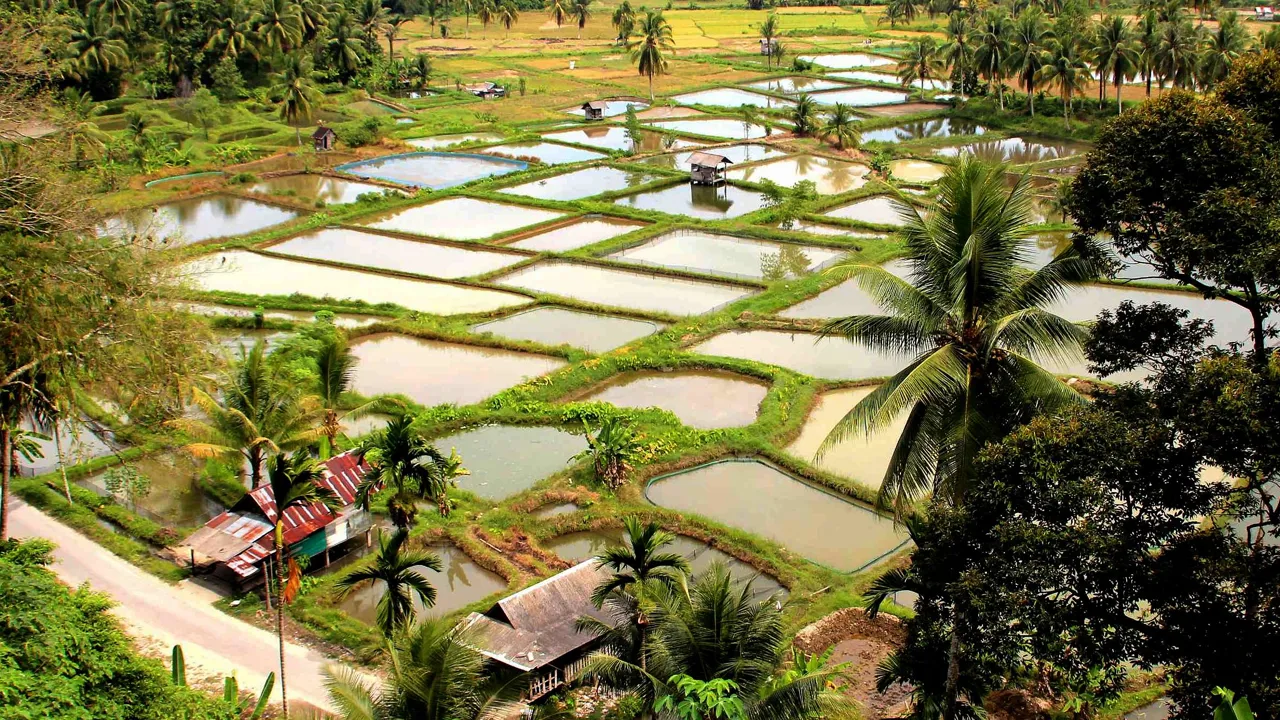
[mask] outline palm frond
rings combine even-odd
[[[352,669],[340,666],[329,666],[324,669],[324,684],[330,700],[343,720],[382,720],[375,688],[366,682]]]

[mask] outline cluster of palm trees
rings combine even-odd
[[[857,147],[860,141],[859,118],[850,105],[836,102],[825,114],[820,113],[818,104],[812,96],[806,93],[798,96],[790,112],[790,118],[795,134],[802,136],[813,136],[834,142],[837,148],[843,150]]]
[[[547,8],[551,18],[559,28],[567,21],[572,21],[578,28],[578,39],[581,39],[583,29],[591,17],[591,0],[547,0]]]

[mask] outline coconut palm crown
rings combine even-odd
[[[613,571],[612,576],[597,586],[591,598],[597,607],[601,607],[608,596],[615,590],[628,589],[637,584],[642,585],[650,581],[672,582],[678,579],[681,573],[689,573],[689,564],[680,554],[672,552],[664,552],[663,548],[675,541],[675,536],[660,529],[656,523],[642,524],[636,517],[626,517],[624,523],[629,540],[624,544],[608,547],[596,559],[599,567],[606,567]]]
[[[342,597],[361,587],[379,583],[384,584],[385,590],[377,605],[376,624],[389,640],[401,626],[414,617],[413,596],[417,596],[426,608],[434,607],[437,591],[416,568],[423,568],[441,572],[443,568],[441,559],[433,553],[403,548],[409,533],[401,528],[389,536],[385,534],[379,539],[379,547],[372,564],[357,568],[338,579],[337,584]]]
[[[905,356],[909,363],[846,414],[823,442],[818,454],[856,433],[870,433],[883,428],[905,411],[908,420],[890,461],[878,498],[882,507],[893,507],[901,517],[915,499],[930,492],[948,502],[962,501],[977,451],[988,441],[999,437],[1032,413],[1080,401],[1079,396],[1038,363],[1078,359],[1085,329],[1047,311],[1045,307],[1064,297],[1072,285],[1096,278],[1100,245],[1082,239],[1037,270],[1028,268],[1036,244],[1028,235],[1030,189],[1025,177],[1007,189],[1004,167],[963,157],[937,184],[937,203],[924,215],[899,194],[896,201],[904,226],[906,279],[876,265],[853,264],[842,267],[888,314],[835,319],[825,326],[822,334],[844,337],[856,344]]]

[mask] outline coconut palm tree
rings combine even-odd
[[[601,607],[607,597],[616,591],[639,592],[651,582],[672,583],[678,581],[680,574],[689,572],[688,562],[678,553],[662,552],[663,548],[673,543],[676,539],[674,535],[661,529],[655,522],[643,524],[636,517],[625,517],[624,524],[627,534],[626,544],[607,547],[596,559],[598,567],[608,567],[613,574],[597,586],[591,599],[597,607]]]
[[[336,513],[341,507],[341,502],[331,490],[318,484],[324,476],[320,465],[301,450],[291,455],[277,454],[267,475],[277,511],[267,519],[273,524],[277,586],[276,629],[279,643],[280,683],[282,706],[282,717],[288,717],[287,683],[283,629],[283,608],[296,594],[301,582],[299,567],[290,557],[286,571],[285,524],[284,516],[291,510],[321,505]],[[287,571],[288,579],[284,580]]]
[[[345,82],[354,77],[361,67],[363,43],[356,22],[345,8],[337,12],[329,22],[328,29],[328,36],[325,42],[325,48],[339,73],[339,77]]]
[[[1199,45],[1195,28],[1189,20],[1184,20],[1166,22],[1161,26],[1156,61],[1156,70],[1162,87],[1166,81],[1178,88],[1191,89],[1195,81],[1195,71],[1199,64]]]
[[[923,86],[929,80],[934,79],[942,64],[939,54],[939,49],[936,40],[929,36],[925,36],[909,45],[905,56],[898,66],[897,76],[904,85],[909,85],[918,80]]]
[[[230,12],[223,17],[211,20],[207,28],[208,39],[203,48],[206,52],[213,52],[219,48],[221,57],[237,58],[243,53],[248,53],[253,57],[257,57],[256,38],[248,11],[241,5],[237,4],[232,7]]]
[[[551,18],[556,24],[557,28],[561,28],[568,16],[568,0],[547,0],[547,5],[548,13]]]
[[[635,25],[636,17],[635,11],[628,0],[623,0],[615,9],[611,17],[611,22],[617,33],[617,41],[620,43],[625,43],[631,34]]]
[[[997,6],[985,12],[978,26],[975,53],[975,62],[979,72],[991,83],[995,85],[1001,110],[1004,110],[1003,93],[1003,82],[1010,59],[1011,51],[1011,21],[1004,8]]]
[[[1009,61],[1013,76],[1018,78],[1023,89],[1027,92],[1030,115],[1035,116],[1034,94],[1039,85],[1040,69],[1045,61],[1045,46],[1051,35],[1046,23],[1044,13],[1033,7],[1020,14],[1015,21],[1010,40],[1011,51]]]
[[[911,356],[907,366],[871,393],[840,420],[821,446],[820,453],[854,434],[875,432],[906,412],[907,421],[882,484],[877,502],[903,517],[916,499],[931,491],[940,502],[961,503],[968,488],[973,460],[981,446],[1005,433],[1029,415],[1079,401],[1077,395],[1037,362],[1077,358],[1085,330],[1042,309],[1073,286],[1096,276],[1097,268],[1076,250],[1091,241],[1081,241],[1038,270],[1031,271],[1022,266],[1035,247],[1029,235],[1031,189],[1024,176],[1009,190],[1003,166],[983,163],[965,154],[936,184],[937,200],[927,217],[899,195],[896,203],[903,218],[909,275],[905,280],[876,265],[852,264],[844,267],[889,315],[840,318],[824,327],[823,334],[843,337],[856,344]]]
[[[1122,89],[1126,81],[1135,76],[1139,68],[1139,49],[1132,29],[1126,20],[1119,16],[1111,16],[1104,19],[1095,37],[1095,42],[1091,53],[1100,86],[1105,86],[1109,81],[1113,84],[1116,93],[1117,113],[1123,113]]]
[[[101,15],[111,26],[117,27],[127,33],[132,30],[136,21],[140,15],[136,5],[130,0],[92,0],[88,5],[88,13]]]
[[[955,82],[953,86],[960,94],[964,94],[966,79],[970,70],[975,67],[975,52],[977,40],[977,34],[972,16],[963,12],[952,12],[949,17],[948,25],[946,30],[947,38],[939,50],[939,59],[944,66],[951,68],[951,76]]]
[[[358,504],[368,509],[372,495],[389,486],[395,490],[387,502],[388,512],[395,526],[405,529],[412,527],[417,510],[417,501],[421,499],[435,499],[442,517],[449,515],[448,487],[455,482],[456,477],[467,474],[456,451],[446,457],[412,428],[413,416],[405,415],[388,422],[385,428],[372,434],[355,449],[356,455],[368,463],[370,467],[357,491]]]
[[[390,62],[395,63],[394,44],[395,40],[400,38],[401,28],[411,20],[403,16],[392,16],[386,23],[383,29],[383,33],[387,40],[388,44],[388,58]]]
[[[1276,25],[1261,33],[1255,38],[1254,47],[1259,50],[1268,51],[1280,51],[1280,25]]]
[[[519,714],[518,704],[521,689],[527,688],[527,676],[518,675],[506,680],[486,674],[484,658],[474,648],[478,643],[468,632],[443,619],[430,618],[419,621],[388,643],[387,677],[380,686],[372,686],[353,670],[346,668],[327,669],[325,682],[332,702],[342,720],[497,720]]]
[[[665,74],[668,66],[667,54],[675,51],[672,29],[660,11],[648,11],[633,34],[628,40],[627,47],[631,55],[632,62],[636,63],[639,74],[648,76],[650,102],[654,102],[654,76]]]
[[[62,136],[66,141],[74,165],[79,168],[85,158],[102,152],[111,138],[108,134],[100,129],[94,119],[104,112],[105,106],[94,102],[91,96],[73,87],[68,87],[62,92],[60,107],[64,114]]]
[[[416,54],[411,64],[411,76],[414,80],[418,90],[424,90],[428,87],[431,74],[433,70],[433,65],[429,55],[421,52]]]
[[[272,75],[275,93],[281,97],[279,113],[282,120],[295,127],[296,143],[301,147],[300,125],[309,122],[320,97],[312,79],[312,68],[310,59],[302,52],[296,52],[285,56],[280,70]]]
[[[591,0],[572,0],[570,11],[571,16],[577,25],[578,31],[577,37],[580,41],[584,29],[591,16],[591,12],[590,8]]]
[[[380,0],[359,0],[355,6],[355,18],[362,31],[364,40],[368,49],[373,50],[377,47],[378,39],[384,32],[389,16]]]
[[[301,42],[303,34],[303,20],[298,5],[290,0],[264,0],[251,17],[250,22],[254,26],[263,46],[268,50],[286,53]]]
[[[360,587],[381,583],[385,590],[378,603],[376,621],[377,625],[387,639],[393,638],[395,632],[414,618],[413,596],[416,595],[426,608],[434,607],[437,591],[416,568],[423,568],[439,572],[443,569],[441,559],[435,554],[423,551],[405,550],[403,546],[408,537],[408,530],[399,529],[394,533],[380,538],[379,547],[371,565],[357,568],[338,579],[339,597],[344,597]]]
[[[1137,46],[1138,68],[1145,82],[1146,96],[1151,97],[1152,79],[1156,76],[1159,53],[1159,41],[1160,23],[1154,9],[1143,14],[1138,21],[1135,33],[1135,41]]]
[[[301,45],[310,45],[318,36],[322,28],[326,27],[329,13],[338,7],[335,5],[331,6],[326,0],[296,0],[301,29]]]
[[[1070,115],[1072,107],[1072,98],[1081,92],[1088,82],[1090,77],[1089,67],[1081,55],[1076,43],[1055,38],[1050,41],[1050,50],[1045,64],[1040,71],[1040,80],[1050,86],[1056,84],[1063,103],[1063,114],[1065,127],[1070,131]]]
[[[836,103],[823,123],[821,131],[824,137],[834,139],[838,148],[843,150],[849,147],[857,148],[860,138],[857,128],[858,121],[856,116],[850,107],[842,103]]]
[[[336,439],[343,429],[342,420],[358,419],[385,405],[385,401],[374,400],[350,409],[342,410],[342,399],[351,389],[354,381],[355,367],[358,360],[343,336],[335,332],[321,343],[313,357],[316,368],[317,384],[315,395],[323,409],[323,419],[320,426],[321,436],[320,457],[327,460],[337,448]],[[422,53],[419,58],[427,57]]]
[[[1209,33],[1202,52],[1199,70],[1201,86],[1207,89],[1211,88],[1227,76],[1233,62],[1246,50],[1249,33],[1242,25],[1236,12],[1228,9],[1218,13],[1218,27]]]
[[[797,135],[806,136],[815,131],[818,126],[816,101],[808,93],[803,93],[796,98],[795,104],[791,111],[790,116],[794,131]]]
[[[493,22],[497,17],[498,13],[498,8],[494,4],[494,0],[476,0],[476,17],[480,22],[480,30],[481,34],[487,34],[489,27],[489,23]]]
[[[918,15],[917,1],[913,0],[890,0],[886,3],[884,15],[879,19],[879,23],[889,22],[892,29],[900,22],[907,24],[913,23]]]
[[[68,48],[71,64],[71,72],[77,79],[83,79],[93,72],[109,73],[128,64],[129,54],[119,28],[96,12],[86,17],[82,17],[72,29],[69,37]]]
[[[219,399],[199,388],[192,389],[194,403],[202,410],[207,419],[179,418],[168,423],[195,439],[184,448],[197,458],[242,458],[249,468],[251,489],[260,484],[266,458],[272,454],[305,447],[316,439],[320,410],[314,398],[302,395],[293,384],[276,377],[266,362],[263,342],[259,341],[247,354],[242,353],[241,358],[219,383]]]
[[[504,38],[509,36],[509,32],[513,25],[518,21],[519,15],[518,7],[510,0],[503,0],[498,7],[496,16],[498,21],[504,28]]]
[[[767,58],[767,67],[772,68],[772,46],[779,33],[779,24],[776,12],[770,12],[766,19],[759,27],[759,31],[760,37],[768,47],[770,52]]]

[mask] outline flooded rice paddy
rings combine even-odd
[[[762,381],[729,372],[705,370],[670,372],[642,371],[623,373],[578,399],[587,402],[607,402],[620,407],[638,408],[657,407],[672,412],[684,425],[705,430],[744,426],[755,422],[760,404],[768,390],[768,385]]]
[[[721,87],[709,90],[693,92],[675,96],[670,99],[682,104],[697,104],[737,108],[744,106],[763,108],[787,108],[795,106],[794,102],[736,88]]]
[[[828,76],[845,79],[864,81],[895,85],[904,85],[901,79],[893,74],[868,71],[846,71],[833,73]],[[946,80],[934,79],[923,79],[915,78],[904,84],[916,88],[931,90],[947,90],[950,86],[950,82]]]
[[[783,223],[775,224],[776,229],[795,232],[805,232],[817,235],[846,237],[847,238],[862,238],[883,239],[884,235],[867,231],[855,230],[835,225],[798,220],[792,220],[785,228]]]
[[[730,526],[767,537],[795,552],[816,562],[843,571],[855,571],[882,558],[907,542],[906,532],[895,529],[892,520],[803,481],[759,460],[747,459],[717,462],[656,479],[645,490],[646,497],[656,505],[681,511],[700,514]],[[838,537],[840,542],[829,541]]]
[[[436,341],[388,333],[363,336],[350,345],[358,361],[354,383],[355,391],[367,397],[388,394],[402,394],[425,406],[448,404],[466,405],[478,402],[503,390],[562,367],[565,363],[560,359],[542,355]]]
[[[503,193],[549,200],[571,201],[606,193],[626,190],[656,180],[658,176],[646,173],[623,170],[607,167],[593,167],[550,177],[499,190]]]
[[[624,127],[616,125],[594,125],[575,129],[544,133],[542,137],[548,140],[580,144],[607,150],[643,152],[654,152],[689,147],[697,144],[673,137],[671,147],[664,147],[664,140],[661,134],[653,132],[642,132],[638,143],[632,140]]]
[[[648,103],[636,100],[618,99],[614,100],[606,100],[603,115],[605,117],[612,117],[625,114],[629,106],[634,107],[637,113],[648,108]],[[585,111],[580,107],[575,107],[565,111],[566,113],[579,116],[585,116]]]
[[[337,166],[335,170],[362,177],[377,179],[404,185],[434,189],[444,189],[480,179],[497,176],[526,169],[527,163],[499,158],[491,158],[468,154],[428,152],[416,152],[376,158]]]
[[[874,390],[874,386],[830,390],[820,394],[798,437],[786,448],[787,452],[806,462],[833,474],[854,480],[873,490],[879,489],[906,421],[906,412],[887,427],[868,436],[854,432],[828,449],[819,461],[815,456],[828,434],[850,410]]]
[[[330,228],[299,236],[268,247],[270,251],[299,257],[449,279],[478,275],[512,265],[526,259],[524,255],[485,249],[472,249],[393,237],[343,228]]]
[[[450,544],[427,547],[428,551],[438,555],[443,564],[440,572],[420,567],[414,570],[427,579],[437,593],[436,602],[432,608],[425,608],[416,594],[412,595],[416,617],[448,614],[506,589],[508,584],[501,576],[480,566],[456,546]],[[375,623],[378,603],[385,591],[385,585],[381,583],[371,583],[363,586],[346,597],[338,606],[344,613],[369,624]]]
[[[922,160],[908,159],[900,159],[890,163],[889,168],[893,177],[901,181],[910,183],[923,184],[935,182],[945,174],[947,166],[937,163]]]
[[[748,124],[739,120],[727,119],[689,119],[687,120],[667,120],[649,121],[648,126],[660,129],[728,140],[735,139],[749,140],[762,138],[771,135],[779,134],[784,131],[772,127],[767,132],[764,126],[757,124]]]
[[[529,297],[501,291],[406,279],[266,256],[244,251],[232,251],[203,257],[185,264],[182,271],[198,289],[260,295],[302,295],[319,299],[327,298],[356,300],[374,304],[388,303],[423,312],[444,315],[484,312],[533,302]]]
[[[397,191],[377,185],[357,182],[313,174],[297,174],[263,180],[249,187],[250,192],[269,195],[285,195],[309,202],[320,201],[327,205],[345,204],[355,202],[362,194],[380,194]]]
[[[862,142],[881,142],[892,143],[934,138],[971,135],[980,136],[986,133],[985,127],[961,118],[943,118],[910,122],[874,130],[864,131],[861,136]]]
[[[829,80],[796,76],[759,81],[747,84],[743,87],[753,88],[773,92],[792,95],[846,87],[846,84]]]
[[[472,328],[474,332],[488,333],[507,338],[530,341],[552,346],[565,344],[595,353],[605,352],[660,331],[665,327],[657,322],[605,315],[553,307],[538,307],[509,317],[476,325]]]
[[[255,308],[247,307],[201,303],[183,302],[174,304],[175,309],[209,317],[236,317],[247,318],[255,316]],[[388,319],[381,316],[350,313],[338,313],[332,315],[331,321],[336,327],[355,328],[369,325]],[[316,320],[316,312],[307,310],[291,310],[269,309],[262,312],[265,320],[280,320],[298,323],[309,323]]]
[[[493,142],[501,140],[502,136],[496,133],[471,133],[440,135],[436,136],[406,140],[406,144],[425,150],[434,150],[468,142]]]
[[[962,153],[969,153],[984,161],[1017,164],[1041,162],[1075,156],[1086,152],[1091,148],[1087,142],[1042,138],[1031,138],[1013,137],[1002,139],[984,141],[953,147],[941,148],[934,151],[937,155],[955,157]]]
[[[595,304],[683,315],[695,315],[711,311],[753,293],[750,288],[726,284],[656,275],[598,266],[558,261],[543,261],[500,278],[496,282],[501,285],[563,296]]]
[[[604,216],[586,216],[581,219],[525,237],[508,245],[510,247],[541,252],[564,252],[607,240],[646,227],[648,224]]]
[[[364,225],[375,228],[416,234],[454,240],[476,240],[561,218],[562,213],[462,197],[454,197],[384,214],[362,221]]]
[[[170,202],[162,205],[131,210],[106,220],[99,229],[99,234],[150,237],[169,246],[183,245],[215,238],[249,234],[296,219],[301,212],[258,201],[227,195],[209,195]]]
[[[185,454],[173,453],[160,453],[126,463],[151,481],[145,494],[131,502],[127,498],[117,497],[119,503],[147,517],[167,525],[183,528],[198,526],[225,510],[221,505],[205,496],[196,482],[204,464]],[[77,484],[104,496],[109,494],[106,482],[108,470],[77,481]]]
[[[17,458],[18,474],[27,476],[40,475],[54,471],[59,468],[58,443],[62,446],[62,465],[69,467],[115,453],[116,447],[111,432],[105,427],[86,418],[58,424],[56,434],[52,427],[37,427],[25,419],[21,424],[22,430],[38,432],[49,437],[48,440],[32,438],[42,456],[28,460],[19,454]]]
[[[803,56],[799,59],[830,69],[845,70],[860,67],[878,67],[897,64],[897,60],[882,56],[863,53],[845,53],[843,54],[828,54],[812,56]]]
[[[905,224],[898,207],[890,196],[880,195],[864,199],[824,212],[825,216],[859,221],[871,224],[895,226],[901,226]]]
[[[839,103],[854,107],[866,107],[882,105],[904,103],[910,95],[906,92],[869,87],[861,87],[848,89],[827,91],[816,93],[811,96],[818,105],[833,105]]]
[[[480,149],[476,151],[485,154],[493,154],[516,158],[525,157],[535,158],[544,164],[553,165],[573,163],[601,159],[607,156],[601,153],[549,142],[528,141],[528,142],[512,143]]]
[[[813,181],[819,194],[838,194],[856,189],[866,184],[870,168],[858,163],[811,155],[797,155],[749,166],[730,169],[726,174],[728,178],[757,183],[767,180],[788,188],[803,180]]]
[[[773,280],[804,275],[828,265],[844,254],[842,250],[717,234],[694,230],[677,230],[666,233],[644,243],[608,256],[616,260],[692,271],[729,277]]]
[[[717,186],[701,185],[682,182],[665,188],[660,188],[618,198],[616,204],[643,210],[651,210],[673,214],[679,214],[702,219],[712,220],[738,217],[765,207],[765,198],[761,193],[727,184]]]
[[[785,156],[785,152],[765,145],[745,143],[713,148],[707,151],[724,157],[732,163],[737,164],[766,160]],[[639,162],[685,171],[690,170],[689,161],[693,151],[655,156],[643,159]]]
[[[458,478],[458,487],[490,500],[500,500],[527,489],[540,480],[566,469],[571,458],[586,447],[585,440],[580,436],[553,427],[492,425],[472,429],[433,440],[432,444],[447,455],[455,448],[470,475]]]
[[[841,337],[823,337],[810,333],[769,330],[727,331],[689,348],[690,352],[705,355],[738,358],[775,365],[818,378],[834,380],[853,380],[891,376],[907,364],[908,358],[902,355],[874,350],[855,345]]]

